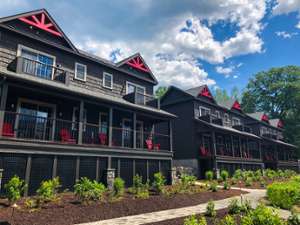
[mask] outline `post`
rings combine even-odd
[[[99,181],[99,164],[100,160],[99,162],[99,157],[97,157],[96,160],[96,181]]]
[[[106,170],[106,179],[107,187],[109,190],[113,190],[113,185],[115,177],[115,169],[113,168],[111,168],[111,158],[109,155],[108,160],[108,166]]]
[[[242,151],[241,141],[241,137],[239,135],[239,146],[240,154],[240,158],[243,158]]]
[[[147,158],[146,163],[146,168],[147,180],[149,180],[149,161]]]
[[[233,140],[233,135],[230,135],[231,139],[231,146],[232,152],[232,156],[235,157],[234,143]]]
[[[136,135],[137,137],[136,128],[136,114],[137,113],[133,112],[133,141],[132,139],[133,143],[133,148],[136,149]]]
[[[109,126],[108,139],[108,143],[109,147],[112,147],[112,141],[113,125],[113,108],[109,108]]]
[[[28,196],[28,192],[30,180],[30,176],[31,168],[32,158],[30,154],[27,158],[27,162],[25,174],[25,182],[27,186],[24,192],[24,196]]]
[[[0,193],[1,191],[1,187],[3,174],[3,169],[0,169]]]
[[[78,133],[79,131],[78,136],[78,144],[82,144],[83,127],[84,117],[84,101],[82,100],[80,101],[79,116],[79,126]]]
[[[136,174],[136,162],[134,158],[133,161],[133,178]]]
[[[57,175],[57,156],[54,156],[53,163],[52,178],[55,178]]]
[[[170,151],[173,152],[173,137],[172,126],[172,122],[170,119],[168,125],[169,123],[169,143]]]
[[[212,140],[213,144],[212,142],[213,149],[214,159],[214,169],[217,179],[219,174],[218,168],[217,161],[216,155],[217,156],[216,144],[215,131],[213,131],[211,132]]]
[[[263,156],[261,146],[261,141],[257,142],[260,143],[258,145],[259,149],[260,159],[263,160]]]
[[[0,110],[0,136],[2,136],[2,130],[4,129],[2,129],[4,121],[5,112],[6,104],[7,99],[8,87],[7,83],[4,82],[2,85],[1,91],[1,95]]]
[[[80,158],[79,155],[76,159],[76,168],[75,179],[76,181],[79,180],[79,176],[80,164]]]

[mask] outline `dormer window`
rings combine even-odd
[[[86,65],[84,65],[79,63],[75,63],[75,79],[83,81],[86,81],[87,68]]]
[[[103,87],[111,89],[113,89],[113,75],[105,72],[103,74]]]
[[[199,111],[200,117],[208,115],[210,115],[210,109],[205,107],[200,106],[199,109]]]

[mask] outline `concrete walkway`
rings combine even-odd
[[[137,225],[162,221],[181,217],[185,217],[191,215],[204,213],[206,210],[207,203],[199,204],[199,205],[167,210],[159,211],[155,212],[136,215],[117,218],[95,222],[84,223],[79,225]],[[250,189],[241,189],[250,193],[243,195],[243,199],[251,200],[252,207],[256,207],[259,199],[260,199],[266,195],[266,190]],[[240,195],[235,197],[228,198],[222,200],[214,201],[216,210],[227,208],[229,204],[232,199],[241,199]],[[240,188],[235,188],[238,189]]]

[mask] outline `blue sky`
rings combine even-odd
[[[230,91],[232,87],[237,86],[242,90],[254,73],[274,67],[289,65],[299,65],[300,39],[300,0],[224,0],[161,0],[91,0],[87,1],[71,0],[67,1],[47,0],[1,0],[0,16],[6,16],[45,7],[76,46],[110,60],[117,61],[136,52],[141,53],[158,79],[161,85],[174,85],[184,88],[188,88],[206,83],[215,88],[224,88]]]

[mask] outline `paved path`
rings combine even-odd
[[[182,217],[185,217],[193,214],[197,214],[204,213],[206,210],[207,203],[199,204],[199,205],[180,208],[174,209],[165,210],[156,212],[142,214],[130,216],[123,217],[95,222],[91,222],[82,224],[79,225],[137,225],[156,222]],[[247,189],[241,189],[250,193],[243,195],[243,199],[247,199],[251,201],[253,207],[256,207],[259,199],[265,196],[266,192],[265,190]],[[240,195],[235,197],[228,198],[222,200],[214,201],[216,210],[227,208],[231,200],[235,198],[240,200]]]

